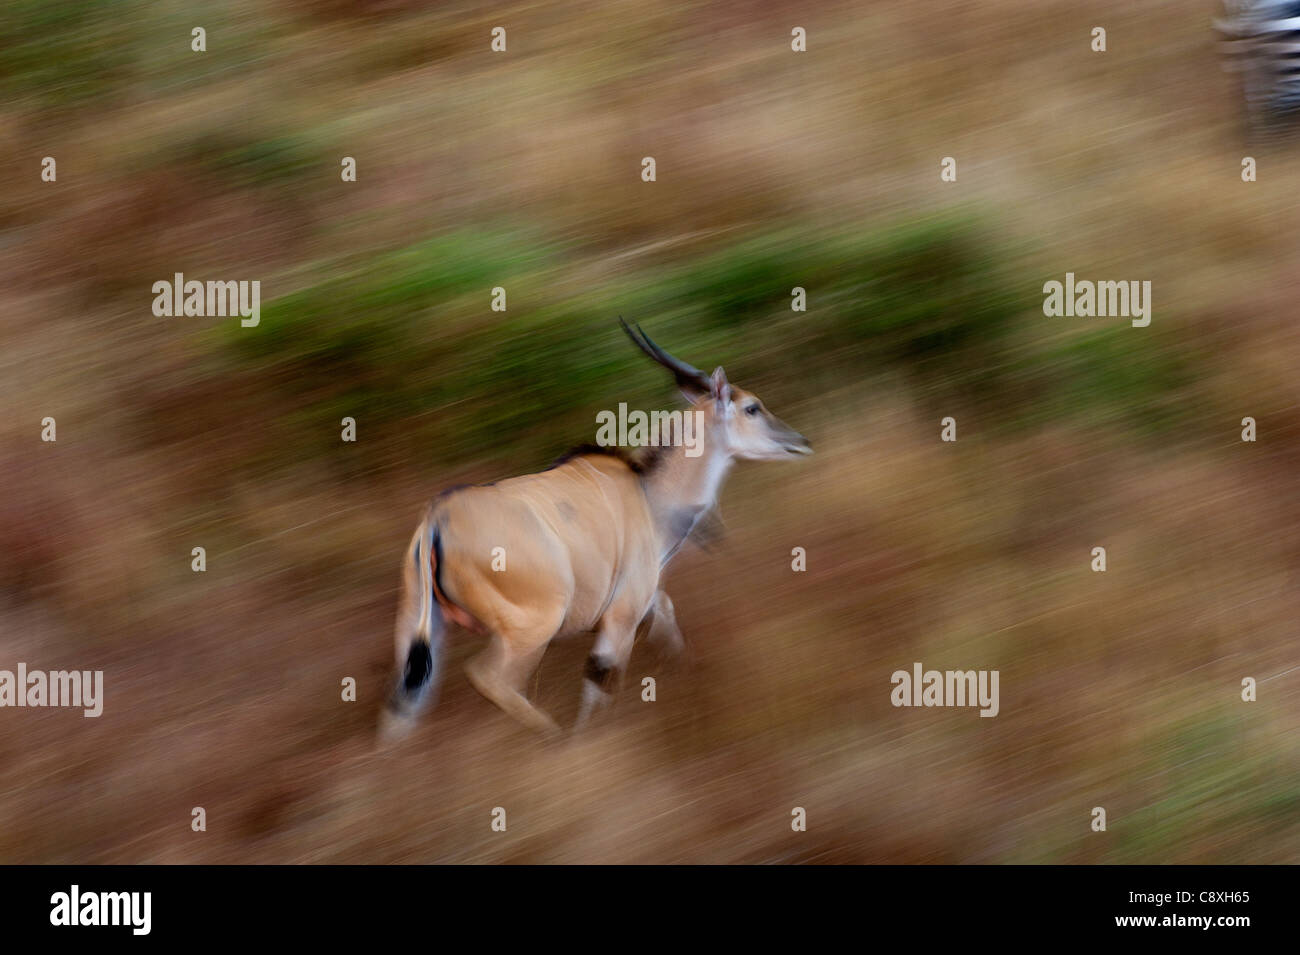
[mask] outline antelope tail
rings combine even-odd
[[[397,677],[388,704],[389,710],[396,716],[411,717],[434,701],[438,687],[444,642],[445,623],[434,593],[434,582],[441,551],[438,527],[432,516],[427,514],[416,530],[404,562],[402,603],[398,616],[396,638],[396,655]]]

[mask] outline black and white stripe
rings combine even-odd
[[[1215,21],[1227,68],[1242,74],[1247,106],[1253,112],[1286,112],[1300,108],[1300,0],[1226,0],[1224,17]]]

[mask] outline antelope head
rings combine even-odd
[[[811,454],[812,450],[806,438],[771,413],[755,394],[729,384],[722,366],[709,375],[667,353],[637,326],[631,327],[620,318],[622,328],[639,348],[653,360],[672,372],[679,388],[695,410],[701,411],[707,441],[714,442],[731,458],[741,460],[784,460]]]

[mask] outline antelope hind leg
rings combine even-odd
[[[550,637],[549,631],[544,639],[521,650],[519,644],[494,635],[488,648],[466,664],[466,674],[475,689],[507,714],[528,727],[546,736],[560,736],[560,728],[550,717],[534,706],[523,694],[522,688],[542,657]]]

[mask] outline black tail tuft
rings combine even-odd
[[[434,578],[439,569],[440,546],[437,528],[426,519],[413,537],[413,544],[404,569],[405,606],[400,611],[396,649],[396,670],[387,707],[393,713],[402,717],[410,717],[434,701],[439,680],[441,659],[444,643],[444,621],[438,605]]]
[[[418,638],[411,642],[402,672],[395,682],[387,707],[399,716],[413,716],[432,703],[435,698],[441,646],[441,640],[435,636],[435,642],[431,644]]]
[[[407,694],[413,694],[424,686],[432,676],[433,660],[429,645],[422,640],[415,640],[410,647],[404,670],[403,679],[404,688]]]

